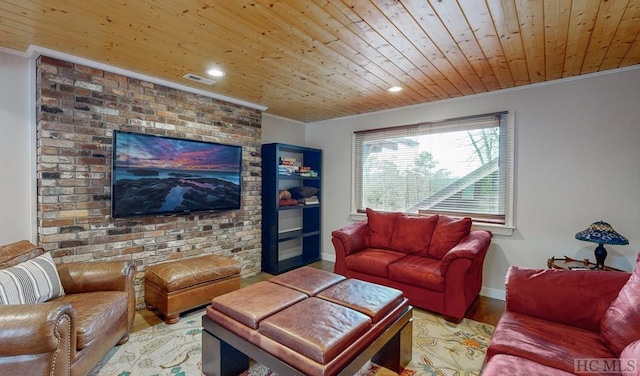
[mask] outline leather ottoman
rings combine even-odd
[[[247,369],[249,357],[282,375],[353,375],[370,359],[383,366],[399,372],[411,360],[412,308],[399,290],[354,279],[347,279],[339,275],[309,267],[303,267],[242,289],[214,298],[203,317],[203,341],[202,366],[204,375],[236,375]]]
[[[148,267],[145,273],[145,301],[149,310],[157,310],[164,316],[166,324],[173,324],[178,322],[180,313],[210,303],[212,298],[240,288],[241,281],[240,274],[240,263],[230,258],[216,255],[207,255],[194,258],[174,261],[155,265]]]

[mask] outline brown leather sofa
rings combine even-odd
[[[57,269],[65,294],[43,303],[31,304],[0,305],[0,373],[15,375],[87,375],[113,346],[127,342],[135,311],[135,299],[133,281],[136,268],[134,262],[111,262],[71,263],[57,265]],[[21,241],[0,247],[0,269],[13,266],[43,254],[44,250],[27,241]]]

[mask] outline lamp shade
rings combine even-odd
[[[623,245],[629,244],[628,239],[616,232],[609,223],[599,221],[593,223],[586,229],[574,235],[576,239],[600,244]]]

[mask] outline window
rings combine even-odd
[[[355,204],[358,211],[364,211],[367,207],[382,211],[397,211],[428,214],[437,213],[455,216],[470,216],[476,223],[481,222],[512,226],[514,135],[513,113],[501,112],[435,122],[355,132]]]

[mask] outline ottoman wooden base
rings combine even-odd
[[[158,310],[164,317],[164,321],[168,324],[178,323],[180,313],[208,304],[215,297],[240,288],[241,281],[240,274],[240,264],[231,258],[214,255],[207,255],[190,259],[179,260],[151,266],[145,271],[145,299],[148,310]]]

